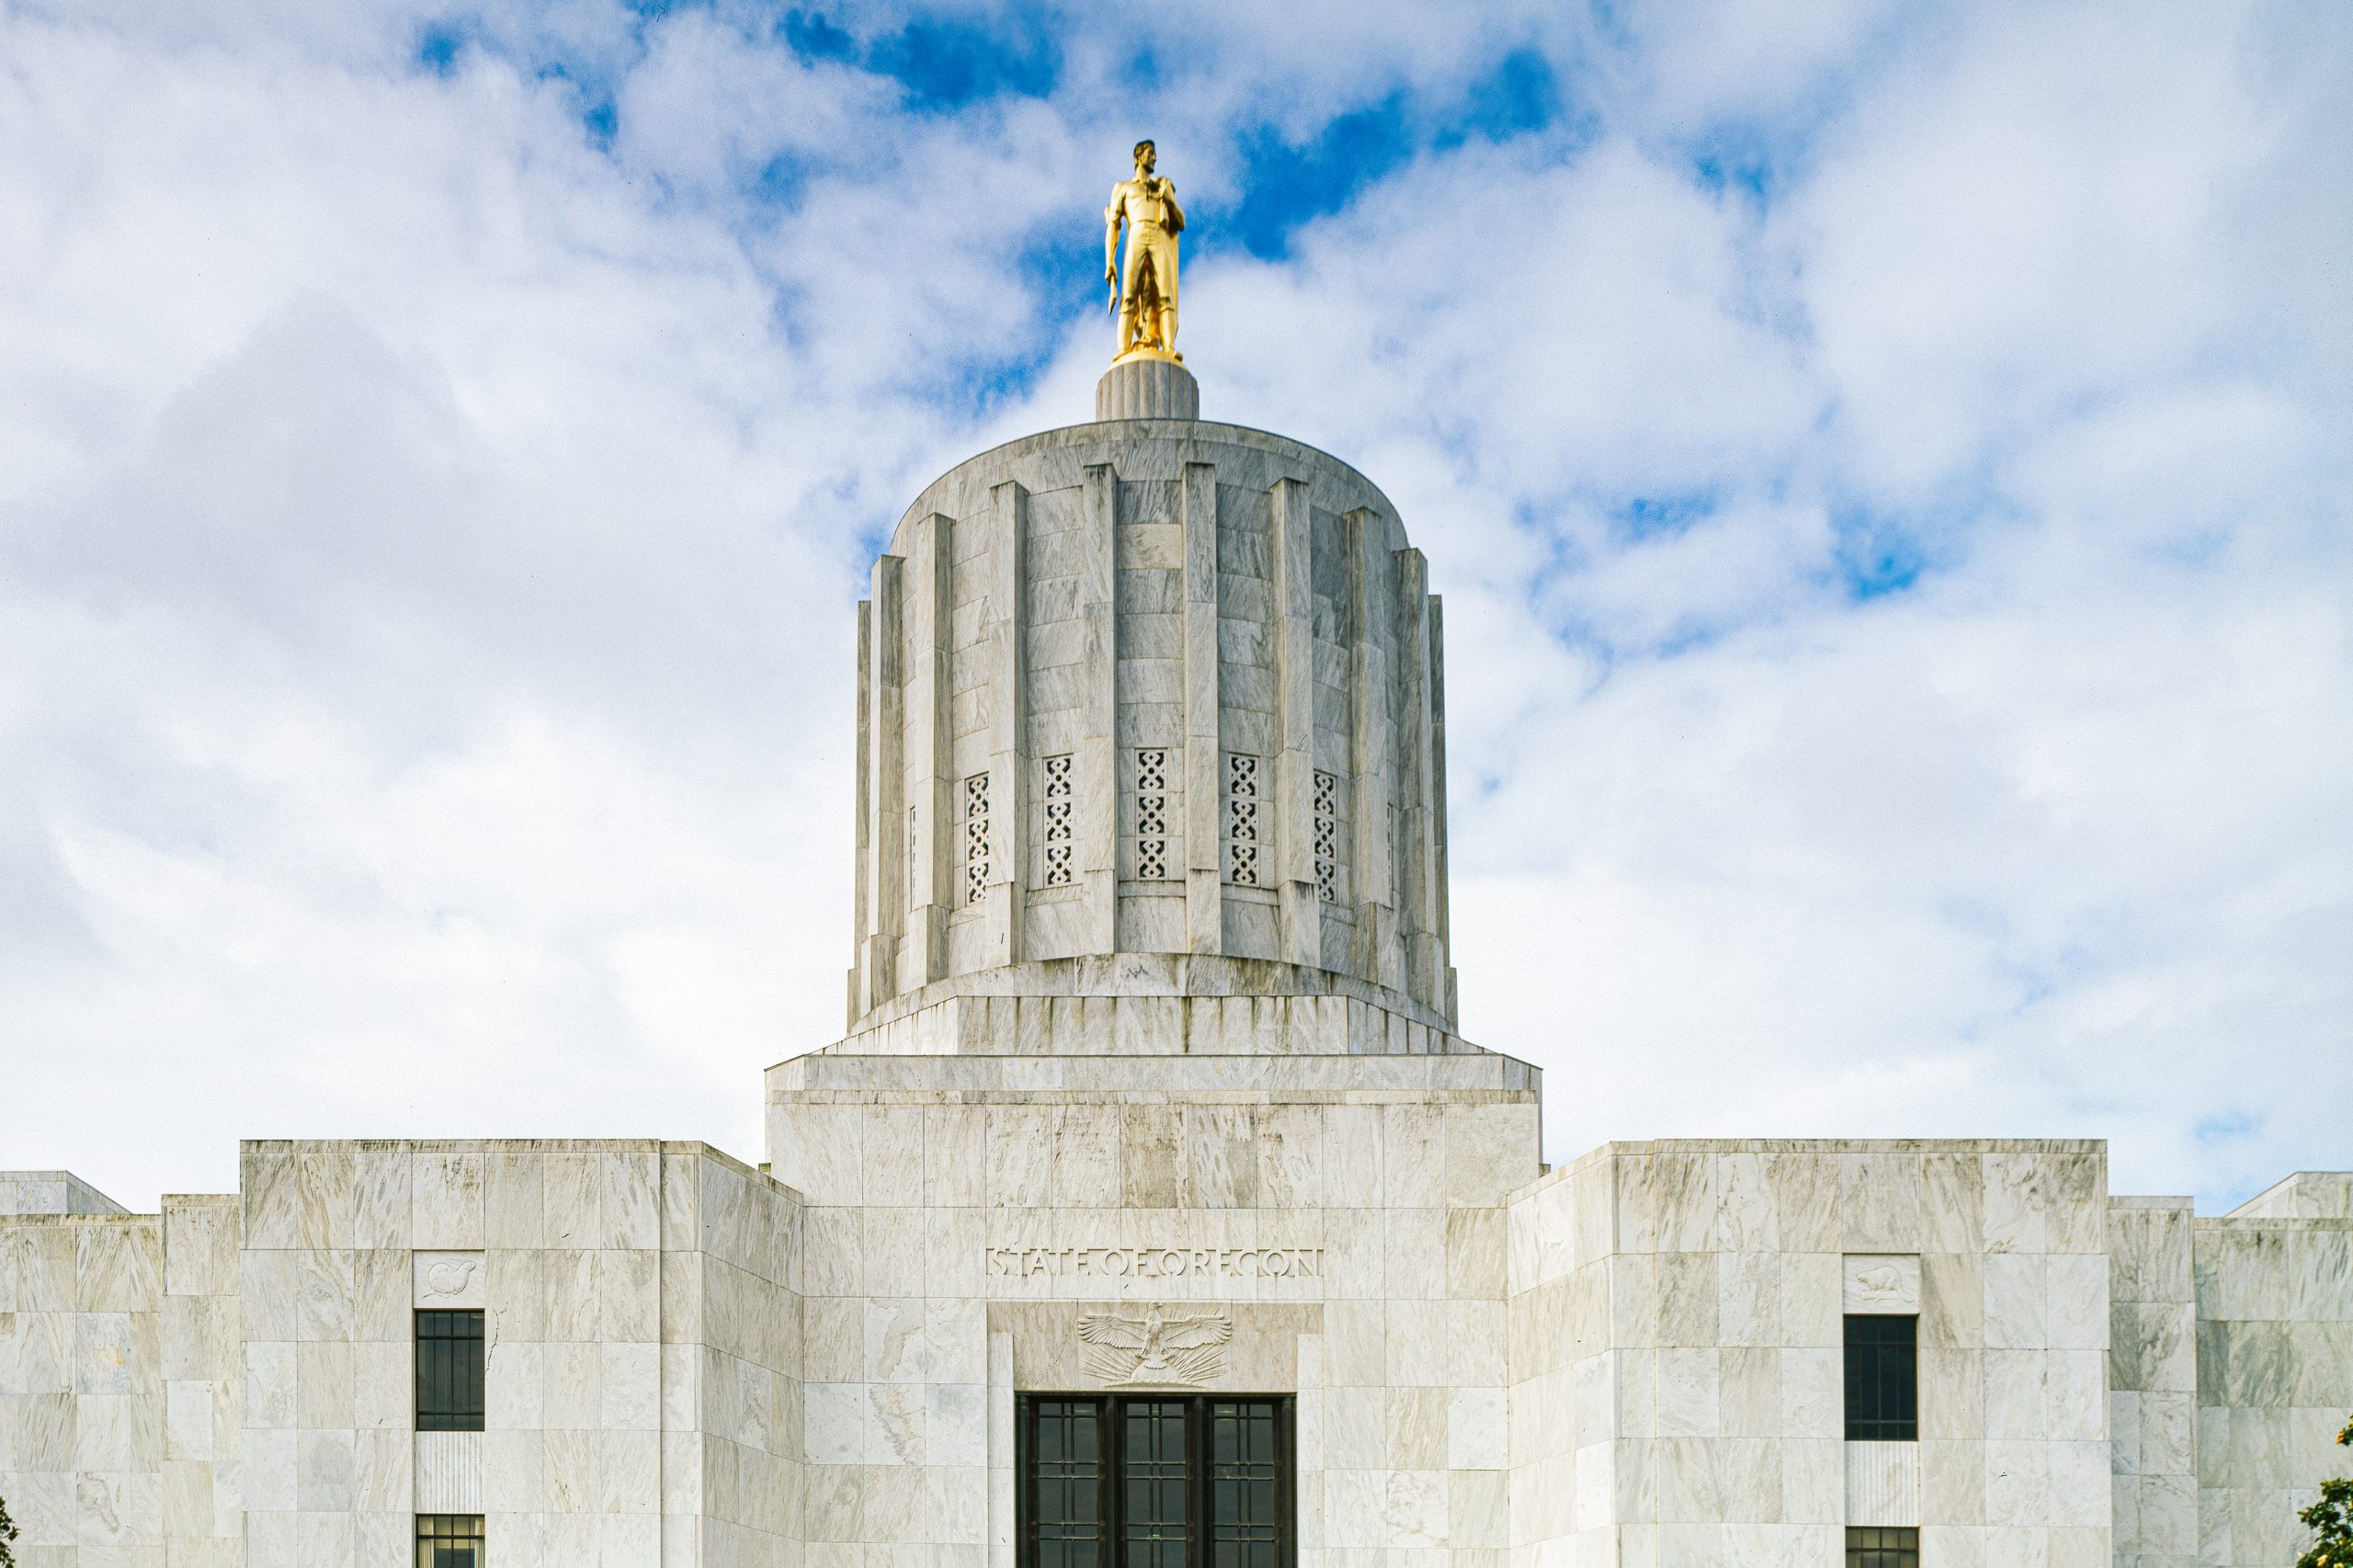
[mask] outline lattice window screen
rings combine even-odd
[[[982,902],[990,874],[990,820],[989,775],[983,773],[967,777],[964,785],[964,846],[965,901],[968,904]]]
[[[1072,756],[1066,755],[1043,758],[1043,884],[1049,887],[1069,885],[1074,881],[1074,784]]]
[[[1228,881],[1242,886],[1260,886],[1261,805],[1258,757],[1244,754],[1230,754],[1227,757],[1225,829]]]
[[[1313,842],[1315,878],[1320,900],[1335,903],[1340,900],[1338,855],[1338,778],[1333,774],[1318,770],[1313,773]]]
[[[1168,875],[1168,839],[1167,752],[1154,747],[1135,752],[1136,875],[1141,880],[1165,880]]]

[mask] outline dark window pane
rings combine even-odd
[[[1847,1530],[1847,1568],[1920,1568],[1917,1528],[1879,1528],[1849,1527]]]
[[[417,1515],[417,1568],[484,1568],[484,1519],[479,1516]]]
[[[478,1310],[415,1312],[415,1426],[420,1431],[479,1431],[483,1429],[484,1341],[483,1312]]]
[[[1279,1543],[1277,1406],[1272,1401],[1214,1401],[1210,1407],[1211,1568],[1276,1568]]]
[[[1033,1474],[1027,1478],[1033,1513],[1030,1527],[1039,1568],[1099,1568],[1102,1537],[1102,1471],[1100,1461],[1100,1407],[1096,1401],[1039,1401],[1031,1411]]]
[[[1017,1483],[1019,1568],[1293,1568],[1286,1398],[1229,1399],[1148,1395],[1087,1397],[1023,1395],[1018,1407],[1023,1468]]]
[[[1846,1438],[1850,1441],[1912,1441],[1917,1438],[1916,1386],[1916,1316],[1847,1315],[1845,1319],[1845,1369]]]
[[[1189,1536],[1186,1404],[1176,1401],[1134,1400],[1124,1403],[1122,1439],[1122,1539],[1125,1568],[1186,1568]]]

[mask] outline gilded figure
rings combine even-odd
[[[1186,222],[1171,181],[1155,174],[1156,150],[1151,140],[1134,145],[1134,176],[1117,185],[1106,212],[1106,282],[1110,288],[1111,308],[1119,317],[1119,358],[1140,354],[1182,362],[1174,346],[1177,324],[1178,239]],[[1128,237],[1123,263],[1119,251],[1122,227]]]

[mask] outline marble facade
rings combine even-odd
[[[63,1172],[0,1173],[0,1490],[22,1527],[25,1568],[387,1568],[413,1562],[415,1515],[479,1515],[498,1568],[1016,1568],[1015,1396],[1146,1385],[1294,1397],[1297,1568],[1691,1568],[1840,1564],[1848,1525],[1914,1527],[1931,1568],[2288,1568],[2297,1505],[2342,1456],[2327,1440],[2353,1407],[2353,1176],[2301,1173],[2225,1217],[2109,1191],[2104,1144],[2062,1141],[1619,1142],[1546,1170],[1536,1070],[1459,1037],[1446,909],[1442,614],[1392,506],[1346,464],[1278,436],[1190,419],[1114,419],[1017,441],[952,470],[910,507],[860,611],[856,926],[845,1037],[767,1071],[767,1163],[756,1169],[695,1142],[540,1141],[246,1142],[238,1191],[130,1214]],[[1841,1320],[1850,1311],[1918,1316],[1918,1440],[1845,1441]],[[485,1314],[483,1430],[415,1430],[411,1313],[441,1306]],[[1101,1324],[1204,1324],[1199,1353],[1150,1364]]]

